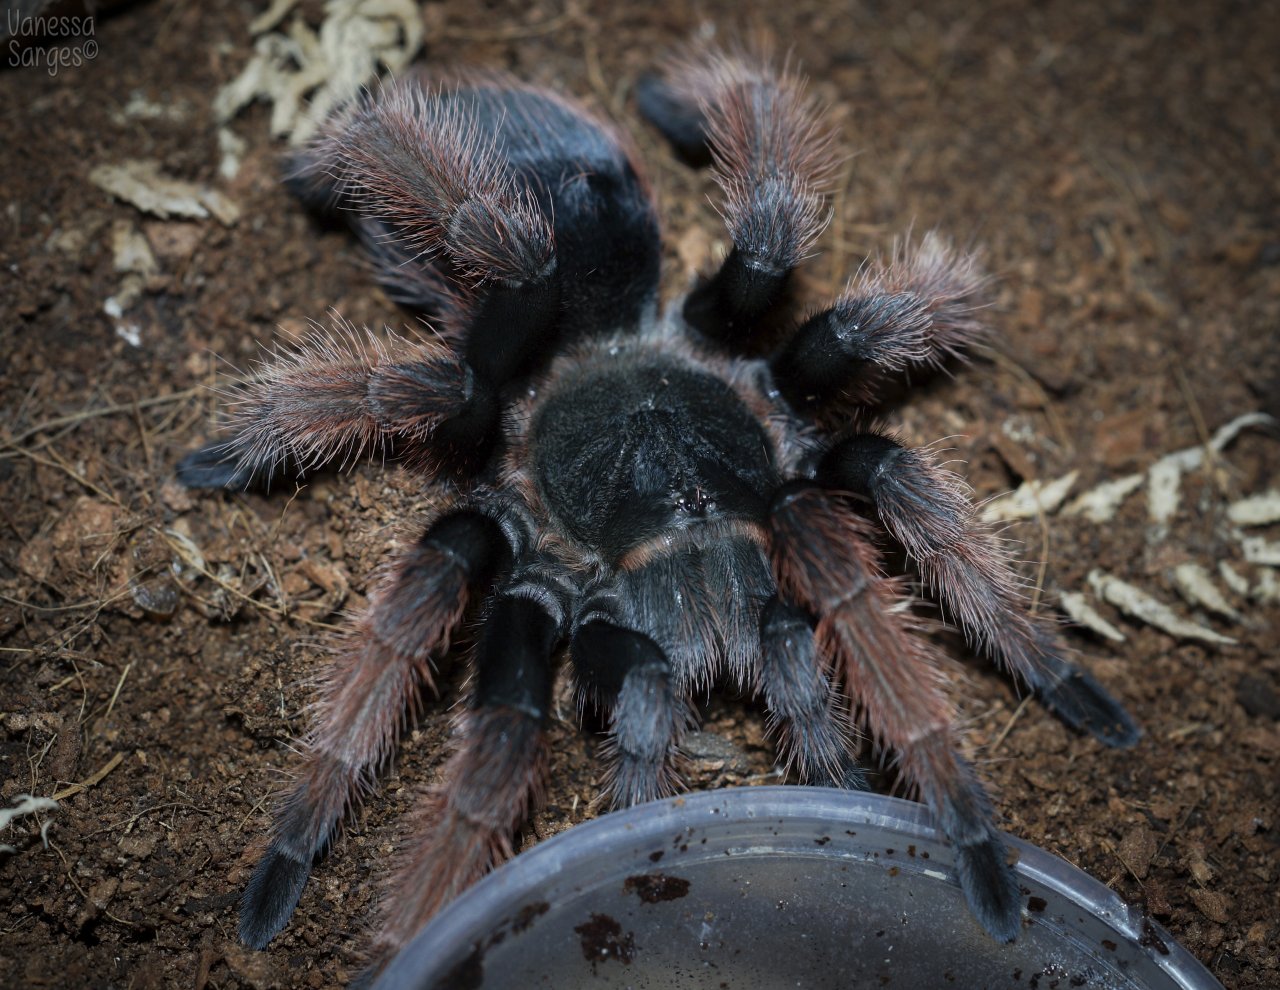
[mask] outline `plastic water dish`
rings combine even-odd
[[[385,970],[375,990],[480,990],[484,988],[631,988],[635,990],[744,990],[890,988],[1022,990],[1077,987],[1152,990],[1220,990],[1220,983],[1143,912],[1063,860],[1011,837],[1024,898],[1023,930],[1014,944],[997,945],[969,914],[953,871],[950,852],[921,805],[876,795],[787,786],[719,790],[650,803],[579,825],[522,854],[480,882],[432,921]]]

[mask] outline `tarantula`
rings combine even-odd
[[[680,786],[674,765],[695,697],[723,678],[762,695],[783,761],[805,783],[865,787],[851,729],[859,723],[920,793],[954,846],[960,881],[975,916],[994,938],[1011,941],[1020,925],[1020,895],[983,786],[956,750],[955,715],[935,648],[919,634],[902,581],[885,575],[876,545],[881,527],[915,564],[924,585],[969,638],[1065,721],[1113,746],[1132,743],[1137,727],[1097,682],[1068,659],[1050,626],[1027,613],[1003,543],[980,521],[960,482],[930,456],[874,428],[821,429],[819,423],[859,421],[887,382],[959,355],[984,331],[976,313],[984,281],[975,262],[932,234],[864,265],[834,304],[781,333],[789,279],[828,220],[825,196],[836,162],[832,130],[794,72],[756,55],[704,51],[676,57],[637,88],[638,107],[688,161],[712,165],[733,249],[665,314],[658,309],[660,242],[655,207],[621,136],[571,99],[503,77],[477,74],[441,89],[411,77],[341,112],[294,162],[292,184],[308,202],[346,215],[392,297],[437,321],[434,338],[372,337],[339,325],[282,356],[239,392],[232,439],[191,454],[179,473],[192,486],[235,487],[370,451],[387,452],[449,494],[448,504],[388,566],[322,688],[296,778],[278,806],[269,845],[242,898],[239,937],[262,948],[286,925],[316,860],[390,758],[403,723],[468,611],[480,614],[468,703],[442,785],[421,797],[373,945],[382,961],[442,905],[512,851],[512,835],[537,800],[546,765],[545,730],[557,657],[566,652],[580,697],[607,717],[610,795],[617,806],[662,797]]]

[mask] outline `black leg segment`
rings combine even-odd
[[[610,755],[612,759],[611,787],[615,806],[623,807],[665,796],[677,786],[672,765],[677,739],[689,720],[688,708],[673,690],[670,661],[651,638],[598,617],[581,624],[573,635],[570,652],[581,690],[610,711]]]
[[[867,784],[864,772],[848,749],[852,727],[847,713],[838,709],[839,689],[832,681],[831,664],[821,657],[809,617],[801,610],[775,597],[765,606],[761,618],[761,681],[771,729],[778,735],[784,762],[798,773],[803,783],[865,790]]]

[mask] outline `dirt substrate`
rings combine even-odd
[[[399,534],[420,524],[427,499],[412,476],[370,464],[275,497],[190,495],[172,482],[174,463],[212,433],[219,362],[244,368],[269,344],[334,310],[358,324],[401,325],[410,318],[370,283],[349,236],[317,224],[281,189],[266,107],[250,107],[231,126],[247,142],[234,178],[222,177],[212,99],[250,57],[253,4],[129,4],[95,20],[96,56],[51,75],[41,66],[0,71],[0,226],[0,798],[61,795],[58,810],[17,818],[0,838],[17,849],[0,855],[0,986],[328,987],[352,975],[400,815],[443,764],[460,664],[444,677],[445,701],[428,704],[383,788],[314,877],[289,928],[262,954],[237,946],[235,902],[267,827],[269,799],[300,729],[319,642],[366,593],[370,574]],[[426,4],[427,62],[497,66],[577,94],[630,129],[661,204],[669,246],[666,286],[675,293],[723,241],[706,176],[686,171],[635,117],[630,87],[661,51],[714,26],[759,26],[793,49],[853,148],[828,230],[799,287],[811,304],[836,290],[861,259],[910,229],[938,228],[982,246],[997,280],[994,352],[909,394],[885,415],[916,443],[947,437],[979,497],[1078,471],[1074,494],[1146,469],[1245,412],[1279,413],[1280,238],[1277,175],[1280,22],[1260,4],[1026,3],[767,3],[745,18],[738,3],[478,3]],[[1057,511],[1015,526],[1043,609],[1078,590],[1126,636],[1122,643],[1075,631],[1068,637],[1145,727],[1140,745],[1120,753],[1073,734],[974,661],[956,687],[973,755],[991,784],[1006,829],[1086,869],[1161,921],[1232,990],[1280,986],[1280,668],[1277,606],[1226,517],[1229,504],[1277,485],[1278,440],[1255,427],[1183,477],[1168,525],[1154,525],[1141,489],[1106,523]],[[765,780],[773,765],[759,708],[736,698],[710,701],[688,774],[696,786]],[[599,738],[579,731],[562,693],[548,800],[520,838],[525,847],[591,816],[600,787]],[[88,178],[94,168],[132,160],[155,161],[164,174],[221,192],[239,218],[160,219],[112,198]],[[1237,642],[1214,646],[1158,632],[1097,601],[1086,579],[1096,569],[1127,581]],[[1219,562],[1229,562],[1250,588],[1227,593],[1238,622],[1189,607],[1175,591],[1174,568],[1198,562],[1224,590]],[[140,236],[155,261],[122,275]],[[124,294],[122,317],[103,310]]]

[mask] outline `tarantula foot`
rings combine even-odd
[[[241,942],[252,949],[263,949],[287,923],[298,903],[311,871],[311,860],[301,861],[294,855],[273,844],[256,867],[242,897],[238,933]]]
[[[274,463],[263,464],[247,461],[233,442],[217,441],[205,445],[189,453],[180,460],[175,471],[178,482],[189,489],[267,492],[274,482],[296,478],[301,474],[293,465]]]
[[[867,791],[872,789],[865,770],[859,762],[846,754],[841,761],[840,770],[840,778],[836,786],[844,790]]]
[[[1122,706],[1085,670],[1060,661],[1065,669],[1053,672],[1059,675],[1056,679],[1035,687],[1035,693],[1042,703],[1062,721],[1073,729],[1087,732],[1103,744],[1117,748],[1125,748],[1134,745],[1142,735],[1141,729]]]
[[[381,961],[367,964],[347,983],[347,990],[368,990],[373,987],[385,967],[385,959]]]
[[[1012,942],[1019,932],[1021,921],[1021,898],[1015,874],[1008,860],[1008,852],[998,834],[993,833],[977,843],[956,843],[955,848],[955,864],[961,887],[971,911],[985,930],[998,941],[1004,943]]]

